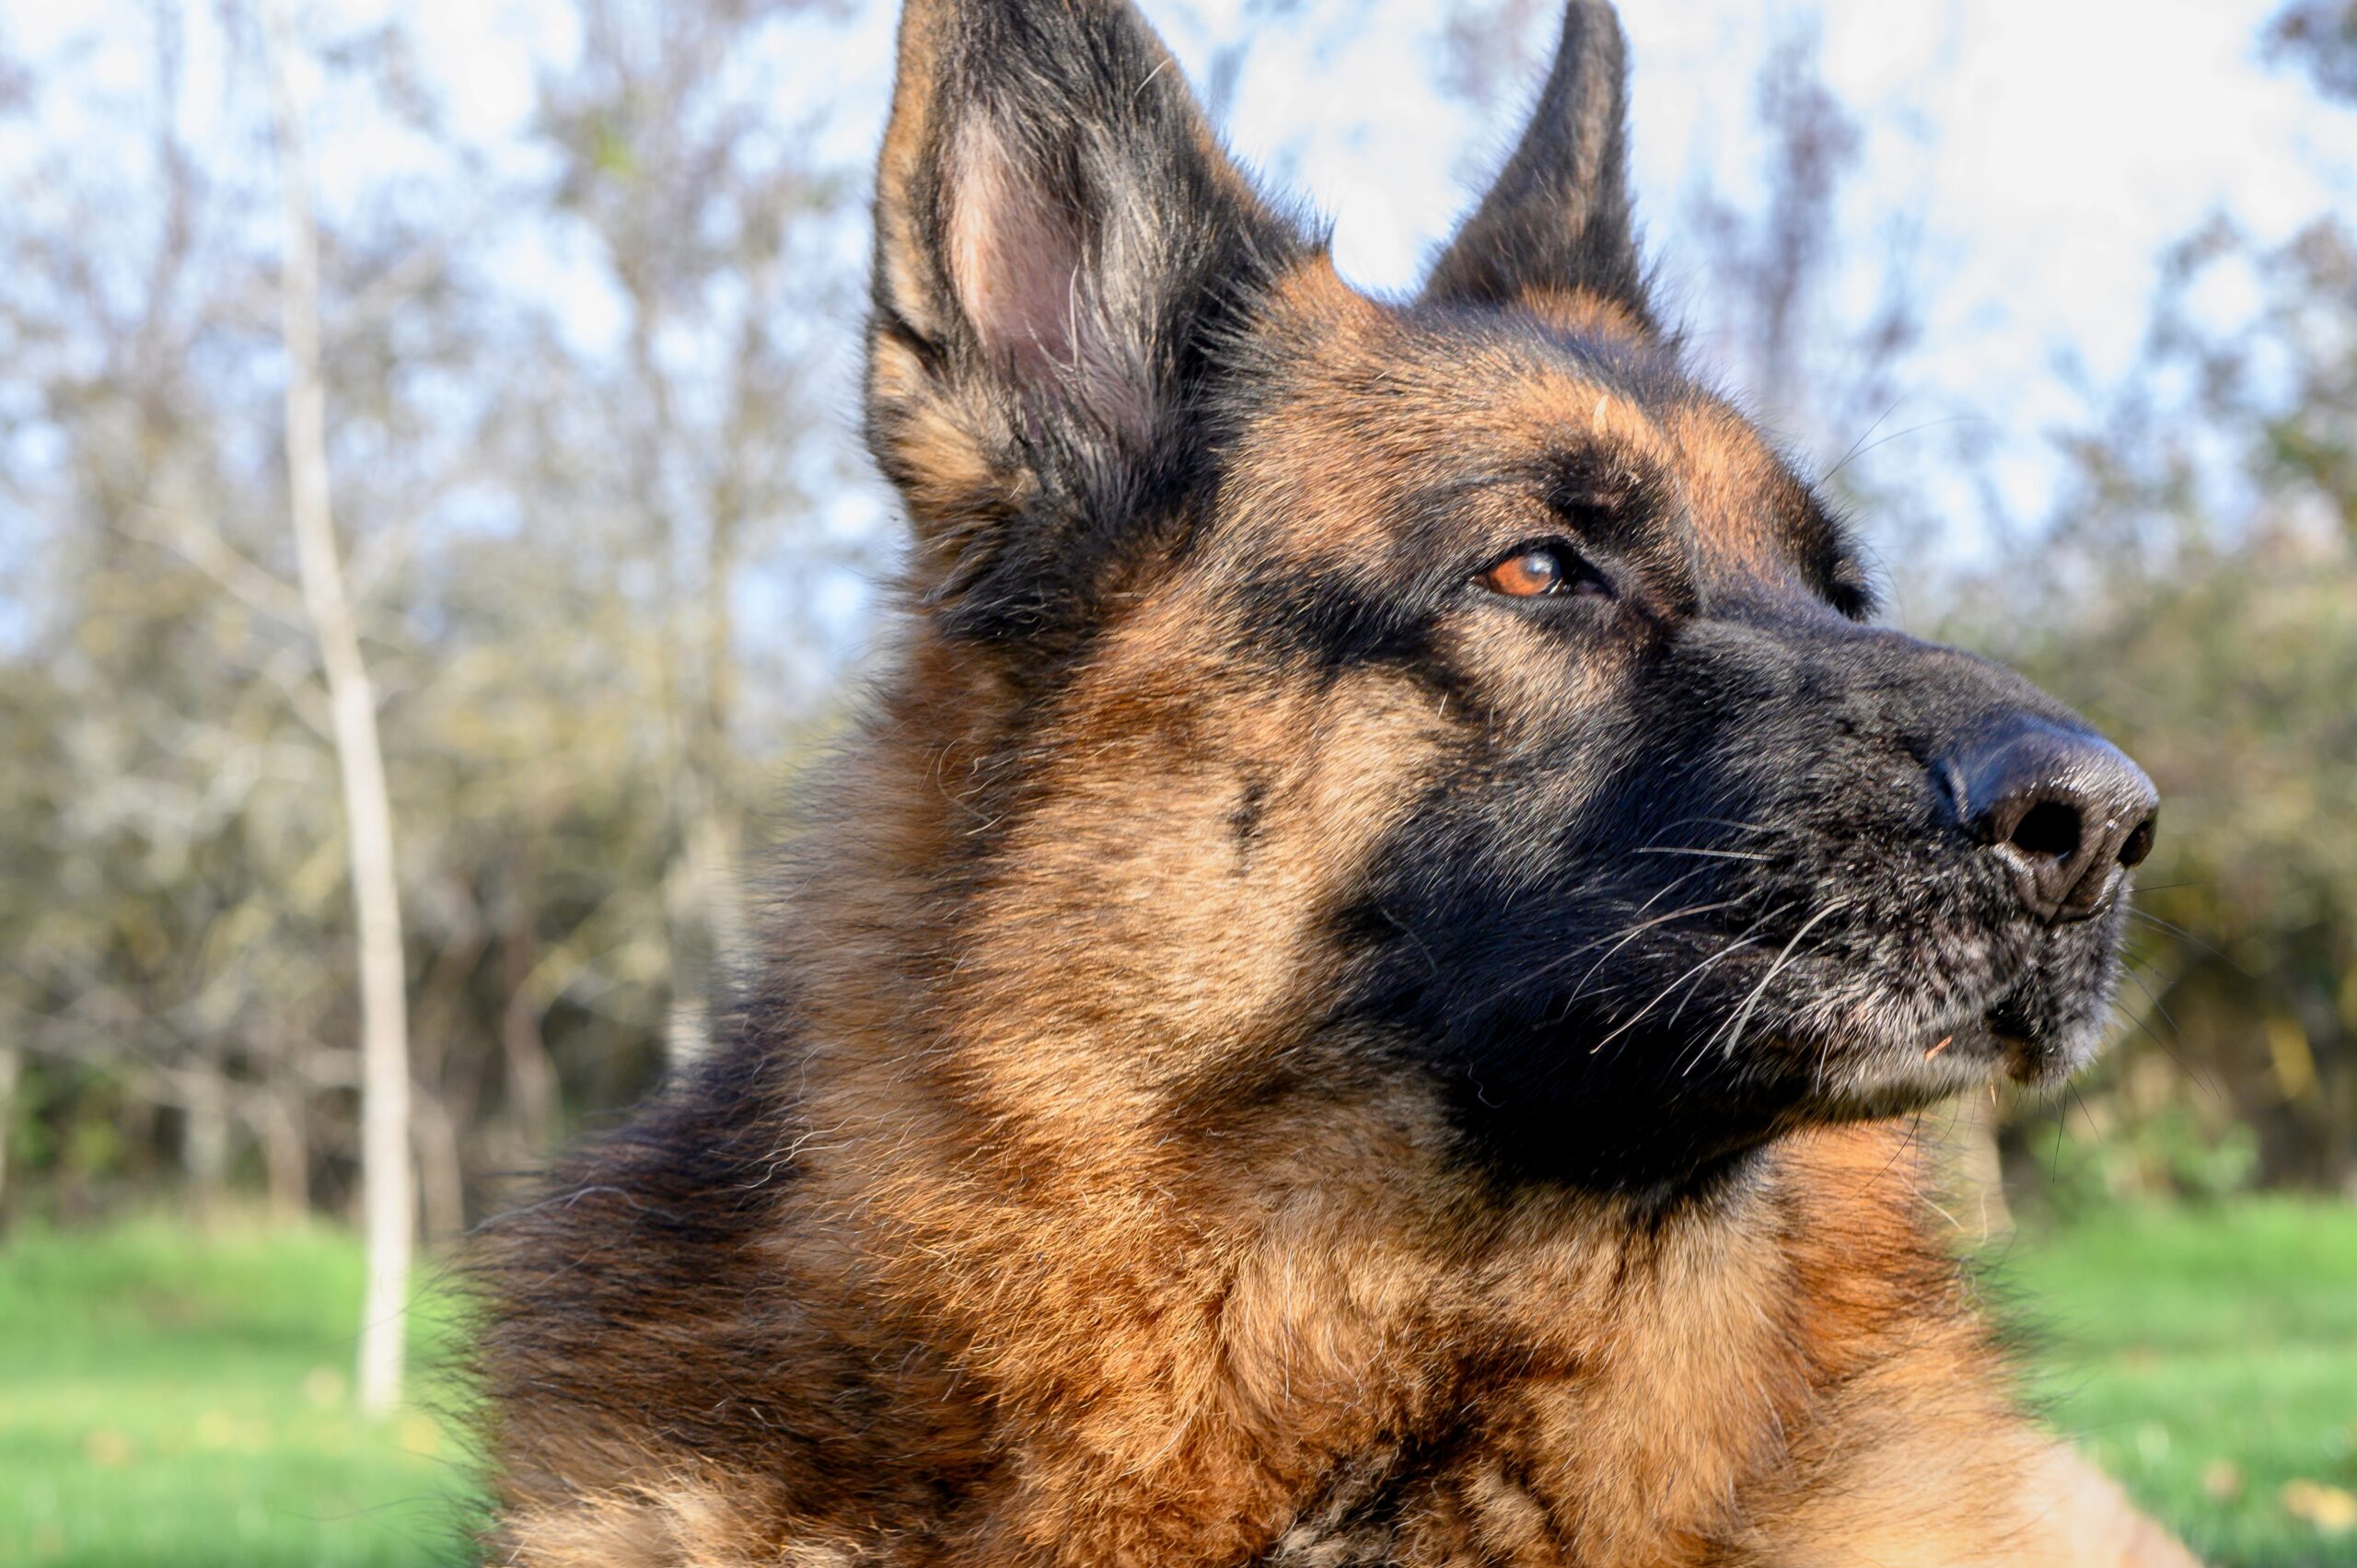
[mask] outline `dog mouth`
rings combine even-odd
[[[1872,1053],[1880,1060],[1869,1065],[1882,1069],[1892,1081],[1892,1088],[1903,1098],[1911,1086],[1920,1087],[1923,1098],[1938,1098],[1962,1088],[2003,1077],[2022,1086],[2041,1086],[2074,1071],[2073,1052],[2058,1050],[2054,1041],[2009,1016],[2006,1002],[1999,1002],[1964,1021],[1939,1028],[1934,1039],[1928,1031],[1900,1039]]]
[[[2056,920],[2026,904],[1997,861],[1955,833],[1925,833],[1918,823],[1871,833],[1847,823],[1840,832],[1805,827],[1679,848],[1679,857],[1596,856],[1608,872],[1641,865],[1650,874],[1607,884],[1567,874],[1580,895],[1471,919],[1400,918],[1395,904],[1374,908],[1358,923],[1384,959],[1353,998],[1376,1029],[1397,1031],[1404,1051],[1432,1064],[1470,1144],[1514,1171],[1623,1185],[1668,1180],[1805,1127],[1904,1115],[2001,1081],[2051,1088],[2093,1060],[2107,1021],[2126,922],[2124,877],[2112,878],[2102,906]]]
[[[1550,1053],[1598,1062],[1643,1057],[1687,1098],[1713,1081],[1783,1082],[1810,1102],[1922,1103],[2000,1074],[2027,1086],[2049,1086],[2086,1064],[2096,1050],[2119,970],[2119,916],[2052,926],[2016,920],[1987,921],[1966,910],[1909,923],[1852,893],[1816,904],[1791,895],[1777,900],[1781,930],[1755,919],[1681,930],[1665,923],[1643,933],[1659,940],[1607,947],[1630,970],[1626,979],[1603,981],[1600,964],[1574,970],[1540,1011]],[[1589,939],[1572,949],[1584,955],[1600,944]]]
[[[2100,1043],[2119,967],[2117,942],[2107,931],[2054,931],[1978,985],[1964,986],[1935,1012],[1922,1006],[1920,976],[1829,978],[1815,997],[1805,991],[1794,997],[1778,1040],[1790,1059],[1810,1072],[1813,1105],[1832,1116],[1901,1113],[2002,1078],[2029,1088],[2051,1088],[2089,1063]]]

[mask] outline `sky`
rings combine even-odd
[[[2275,0],[1623,0],[1633,64],[1631,130],[1636,203],[1672,308],[1707,299],[1712,282],[1681,238],[1698,177],[1739,203],[1758,191],[1761,165],[1750,123],[1753,75],[1775,41],[1815,15],[1826,80],[1860,120],[1863,150],[1840,219],[1852,237],[1912,234],[1906,266],[1927,331],[1908,375],[1910,404],[1887,412],[1889,433],[1962,409],[1971,418],[2006,512],[2031,524],[2051,512],[2060,476],[2053,433],[2091,416],[2089,394],[2126,374],[2146,321],[2160,251],[2213,213],[2228,212],[2262,238],[2281,238],[2327,209],[2357,217],[2357,115],[2322,104],[2299,77],[2261,62],[2255,42]],[[1334,218],[1337,261],[1346,277],[1374,291],[1405,292],[1512,141],[1551,41],[1555,16],[1544,0],[1530,5],[1533,56],[1514,90],[1471,106],[1441,91],[1434,0],[1306,0],[1258,30],[1224,128],[1237,151]],[[547,0],[314,0],[333,24],[389,13],[412,23],[455,126],[496,162],[516,156],[539,67],[573,48],[567,7]],[[888,97],[893,7],[856,5],[765,67],[821,154],[857,180],[872,157]],[[122,0],[94,6],[0,7],[0,32],[34,63],[75,56],[99,79],[133,86],[148,59],[105,18]],[[1987,531],[1986,503],[1935,439],[1905,438],[1874,448],[1875,483],[1915,492],[1953,543],[1968,552]],[[1248,33],[1270,0],[1145,0],[1144,8],[1199,84],[1218,47]],[[406,157],[398,139],[348,127],[321,135],[323,184],[357,164]],[[75,143],[104,134],[99,100],[45,98],[38,134]],[[1863,317],[1880,289],[1885,250],[1856,244],[1833,307]],[[599,321],[596,288],[554,253],[537,259],[588,333]],[[856,359],[856,322],[846,317],[825,337],[822,358],[846,392]],[[205,0],[189,0],[189,52],[201,63],[213,43]],[[2209,304],[2222,316],[2247,307],[2227,278]],[[853,514],[880,503],[853,481],[842,503]],[[859,468],[847,419],[839,433],[844,471]],[[845,261],[865,251],[859,236],[846,237]]]
[[[1640,213],[1672,224],[1697,170],[1738,192],[1756,172],[1747,138],[1752,74],[1784,29],[1817,14],[1827,82],[1863,120],[1865,159],[1849,198],[1855,213],[1920,220],[1925,231],[1924,286],[1942,335],[1940,381],[1993,386],[2034,375],[2049,344],[2071,343],[2100,373],[2121,369],[2141,331],[2157,251],[2215,210],[2229,209],[2261,235],[2283,235],[2328,206],[2357,213],[2357,115],[2321,104],[2294,75],[2260,62],[2255,41],[2278,0],[1623,0],[1632,61],[1632,149]],[[1224,129],[1235,149],[1264,169],[1283,168],[1335,224],[1338,262],[1352,280],[1375,289],[1405,290],[1513,137],[1543,60],[1534,59],[1515,98],[1472,108],[1447,98],[1434,81],[1436,6],[1392,0],[1305,0],[1298,13],[1262,27]],[[555,8],[512,0],[416,0],[412,9],[470,131],[493,141],[528,111],[533,59],[566,45]],[[880,134],[888,89],[892,6],[867,6],[804,65],[812,99],[826,102],[826,149],[846,164],[864,164]],[[1143,7],[1199,84],[1215,47],[1246,32],[1254,0],[1146,0]],[[1537,5],[1533,45],[1547,42],[1554,14]],[[1676,282],[1681,264],[1674,251],[1657,258]]]

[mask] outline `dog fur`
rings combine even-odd
[[[1624,180],[1621,33],[1608,6],[1575,0],[1529,132],[1413,302],[1372,301],[1340,281],[1317,234],[1263,198],[1221,150],[1165,50],[1123,0],[910,0],[877,184],[866,431],[913,529],[900,654],[865,726],[817,789],[763,962],[720,1050],[483,1237],[482,1369],[500,1516],[490,1555],[528,1568],[913,1568],[917,1565],[1673,1568],[2189,1561],[2029,1424],[1931,1212],[1910,1111],[1999,1074],[2050,1082],[2091,1051],[2116,960],[2118,916],[2041,925],[1940,811],[1929,757],[1997,712],[2079,721],[1995,666],[1869,626],[1871,596],[1844,529],[1788,459],[1689,368],[1645,292]]]

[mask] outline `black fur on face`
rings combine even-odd
[[[1492,716],[1381,858],[1381,870],[1345,918],[1356,958],[1352,1007],[1370,1033],[1439,1076],[1474,1144],[1513,1169],[1619,1186],[1677,1185],[1794,1125],[1906,1111],[2004,1070],[2025,1082],[2051,1083],[2083,1063],[2096,1045],[2115,976],[2120,906],[2078,923],[2049,924],[2022,903],[2003,863],[1966,827],[1939,759],[2020,714],[2077,728],[2076,720],[2007,672],[1969,656],[1850,623],[1821,606],[1736,599],[1656,618],[1607,598],[1564,607],[1564,641],[1626,640],[1626,667],[1608,698],[1538,722]],[[1480,677],[1436,671],[1466,700],[1480,701]],[[1484,605],[1459,613],[1524,613]]]

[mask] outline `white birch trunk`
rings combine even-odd
[[[346,594],[332,527],[321,373],[316,222],[300,103],[296,99],[293,29],[284,0],[273,0],[264,17],[283,209],[282,333],[286,353],[285,424],[290,504],[304,602],[318,645],[330,698],[332,739],[341,773],[358,933],[362,1023],[362,1182],[366,1276],[358,1353],[357,1389],[363,1410],[383,1412],[400,1401],[413,1219],[403,950],[389,802],[372,687]]]

